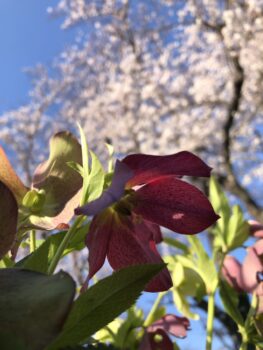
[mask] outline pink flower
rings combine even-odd
[[[250,226],[250,234],[255,237],[259,238],[263,238],[263,225],[257,221],[253,220],[249,220],[248,223]]]
[[[143,263],[158,263],[162,261],[155,244],[161,241],[160,225],[174,231],[185,234],[193,234],[204,230],[218,219],[210,203],[200,190],[180,179],[184,175],[209,177],[211,169],[198,157],[188,152],[181,152],[170,156],[157,156],[137,154],[128,156],[121,161],[117,161],[111,185],[98,199],[82,207],[75,210],[76,214],[94,215],[86,241],[89,252],[89,280],[102,266],[106,257],[114,270],[131,265]],[[168,270],[164,269],[160,274],[151,281],[146,290],[152,292],[168,290],[172,284]]]
[[[223,266],[222,270],[222,274],[229,284],[239,292],[256,293],[259,297],[263,295],[263,283],[262,279],[263,273],[263,263],[262,259],[263,255],[263,239],[259,240],[252,246],[247,249],[247,254],[242,264],[239,263],[234,257],[230,256],[226,256]],[[263,308],[257,311],[260,313],[263,312]]]
[[[190,323],[188,319],[184,317],[180,317],[170,314],[168,314],[163,317],[152,324],[151,326],[147,327],[146,332],[140,345],[139,350],[173,350],[173,343],[169,337],[168,333],[176,337],[182,338],[186,337],[188,331],[190,326]]]

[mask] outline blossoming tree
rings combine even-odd
[[[99,153],[104,153],[103,146],[99,146],[101,140],[111,141],[118,153],[138,151],[159,154],[185,149],[191,150],[205,156],[211,166],[216,167],[225,188],[241,197],[246,202],[249,212],[260,220],[260,193],[250,184],[261,181],[262,167],[260,156],[262,149],[262,104],[261,83],[262,65],[261,61],[262,9],[262,1],[207,1],[203,0],[143,2],[131,1],[84,1],[62,0],[53,8],[48,9],[50,15],[64,15],[63,29],[78,26],[82,31],[74,44],[66,49],[54,63],[54,71],[39,66],[32,72],[33,86],[30,103],[1,117],[1,123],[8,126],[1,131],[3,140],[11,143],[15,135],[17,142],[13,146],[19,150],[20,163],[27,174],[31,173],[29,167],[29,158],[35,158],[42,138],[48,138],[54,130],[58,130],[60,122],[74,129],[76,117],[81,122],[89,138],[89,144],[94,148],[99,148]],[[27,145],[19,139],[20,135],[29,139]],[[24,128],[30,116],[31,126]],[[16,135],[6,134],[9,129]]]
[[[1,157],[2,167],[14,175],[0,190],[10,203],[15,221],[18,213],[17,203],[23,207],[23,215],[31,213],[27,227],[22,223],[21,234],[32,229],[64,229],[59,226],[68,216],[67,203],[79,204],[80,183],[75,183],[76,173],[68,175],[68,166],[54,165],[53,156],[32,176],[35,165],[44,160],[43,146],[54,131],[67,128],[76,131],[76,119],[81,122],[90,146],[106,161],[106,153],[102,140],[113,144],[117,154],[122,157],[127,153],[170,154],[186,149],[202,156],[215,170],[220,182],[229,193],[233,193],[246,204],[248,212],[262,222],[262,197],[258,189],[262,182],[262,43],[263,9],[262,1],[201,0],[177,1],[89,0],[62,0],[47,11],[53,16],[64,16],[64,29],[77,26],[82,30],[74,44],[61,53],[50,69],[40,66],[31,70],[33,86],[28,104],[2,115],[0,119],[0,134],[5,149],[13,148],[27,184],[33,183],[30,193],[13,172],[5,156]],[[207,349],[211,348],[213,312],[234,337],[238,330],[241,336],[235,342],[245,349],[252,344],[260,344],[259,337],[262,333],[260,294],[261,250],[252,246],[242,267],[228,253],[242,245],[248,237],[248,227],[238,207],[232,210],[217,184],[211,181],[213,207],[221,217],[213,233],[213,258],[207,255],[197,238],[191,237],[187,246],[167,238],[167,242],[183,252],[182,257],[167,259],[174,286],[173,295],[176,306],[185,316],[195,318],[186,299],[192,296],[200,308],[210,308],[207,329]],[[135,252],[145,252],[148,259],[153,262],[161,259],[155,248],[159,238],[156,229],[136,219],[136,215],[179,232],[182,227],[172,227],[158,218],[159,207],[155,206],[157,222],[151,216],[143,200],[158,196],[162,189],[150,185],[138,191],[135,199],[127,193],[124,201],[113,193],[117,214],[129,213],[129,225],[110,210],[112,194],[106,191],[106,208],[104,196],[102,203],[89,204],[80,214],[95,215],[85,242],[90,250],[90,279],[101,266],[101,261],[94,259],[92,252],[102,260],[107,256],[115,269],[134,262],[134,254],[127,256],[127,251],[121,251],[116,259],[116,242],[131,236]],[[145,320],[135,311],[129,311],[128,323],[138,321],[145,332],[142,345],[154,350],[158,339],[166,346],[172,345],[167,334],[185,335],[190,321],[166,315],[157,316],[158,304]],[[82,246],[88,228],[78,218],[74,229],[80,234],[67,250],[62,244],[58,254],[52,255],[66,233],[48,239],[39,251],[35,245],[33,232],[30,241],[31,252],[37,255],[46,250],[52,258],[42,271],[33,258],[23,265],[44,272],[52,273],[60,256]],[[1,251],[3,257],[11,246],[14,258],[18,247],[14,242],[15,224],[10,222],[8,228],[11,232]],[[106,337],[114,346],[124,340],[113,325]],[[59,172],[74,185],[68,192],[54,181]],[[100,226],[105,216],[110,244],[103,248]],[[214,298],[218,285],[228,317],[217,306],[214,310]],[[253,288],[248,288],[242,275],[245,270],[253,271]],[[97,189],[110,188],[110,180],[105,177],[96,184]],[[169,272],[164,269],[160,274],[167,287],[170,282]],[[137,230],[145,232],[144,244],[138,246]],[[117,237],[116,222],[121,223],[124,235]],[[180,193],[188,193],[183,181],[176,190]],[[125,186],[128,179],[123,182],[124,188],[118,188],[122,196],[125,191],[134,189]],[[238,303],[244,296],[246,306],[239,312]],[[172,186],[168,179],[159,179],[160,185]],[[8,189],[14,192],[13,181],[19,187],[13,198]],[[40,217],[37,212],[43,209],[43,203],[49,203]],[[254,296],[252,304],[248,301],[246,292]],[[8,255],[3,264],[13,266]],[[202,176],[194,171],[180,174]],[[188,275],[195,285],[187,285]],[[65,303],[70,305],[71,291]],[[174,332],[175,327],[179,327],[180,333]],[[139,346],[136,336],[133,343]],[[208,306],[204,297],[209,296]]]

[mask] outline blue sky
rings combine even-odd
[[[50,65],[54,57],[59,54],[64,47],[74,39],[74,32],[71,30],[64,31],[60,29],[62,19],[54,19],[49,17],[46,11],[47,7],[55,4],[55,1],[45,0],[1,0],[0,7],[0,113],[19,106],[28,101],[28,91],[30,87],[30,81],[27,76],[23,71],[24,68],[33,66],[39,63]]]

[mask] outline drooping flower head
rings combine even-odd
[[[190,323],[188,319],[184,317],[180,317],[170,314],[168,314],[156,321],[146,329],[146,332],[144,336],[140,345],[139,350],[174,350],[173,343],[168,334],[181,338],[186,338],[187,332],[190,328]]]
[[[263,274],[263,239],[259,239],[252,247],[247,248],[247,254],[242,264],[238,260],[232,256],[226,256],[223,263],[222,274],[229,284],[239,292],[255,293],[259,296],[263,297],[263,282],[262,278]],[[263,313],[263,309],[259,311]]]
[[[33,176],[33,180],[30,188],[26,187],[16,173],[3,150],[0,146],[0,205],[3,217],[1,221],[4,228],[0,227],[1,234],[0,257],[5,254],[12,248],[14,255],[18,247],[17,245],[13,250],[15,241],[19,242],[22,238],[24,233],[33,228],[45,230],[50,230],[68,227],[68,224],[74,214],[74,209],[78,204],[80,200],[82,184],[82,177],[76,171],[69,167],[68,163],[73,162],[82,165],[82,160],[81,147],[78,141],[70,132],[63,131],[54,135],[50,141],[50,151],[49,158],[37,167]],[[8,229],[6,229],[6,218],[9,217]]]
[[[162,261],[155,244],[161,241],[160,225],[178,233],[193,234],[203,231],[218,219],[209,201],[199,189],[181,180],[183,175],[209,177],[211,169],[198,157],[188,152],[184,151],[173,155],[165,156],[159,156],[136,154],[128,156],[121,161],[117,161],[111,184],[108,189],[104,191],[100,198],[82,207],[75,210],[76,214],[94,215],[86,241],[89,252],[89,280],[102,266],[106,257],[114,270],[131,265],[143,263],[158,263]],[[168,270],[165,269],[149,283],[145,290],[153,292],[166,290],[170,288],[172,283]]]

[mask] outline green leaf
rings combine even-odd
[[[173,343],[173,350],[180,350],[179,346],[174,342]]]
[[[104,170],[102,166],[102,165],[97,157],[94,152],[90,151],[92,164],[91,165],[91,171],[89,177],[90,177],[89,181],[88,196],[88,202],[90,202],[100,197],[103,191],[105,174]]]
[[[5,256],[1,259],[3,260],[0,260],[0,269],[2,268],[6,268],[13,267],[15,265],[14,261],[7,256]]]
[[[108,150],[109,155],[108,168],[108,172],[113,172],[113,159],[114,149],[113,145],[112,145],[108,143],[106,143],[106,146]]]
[[[199,318],[200,318],[198,314],[192,312],[186,298],[178,289],[174,288],[172,290],[174,303],[176,306],[179,312],[183,314],[184,316],[195,320],[199,320]]]
[[[164,240],[163,241],[169,245],[182,251],[187,254],[188,252],[189,254],[189,249],[187,245],[175,239],[168,237],[164,237]]]
[[[4,183],[0,181],[0,259],[10,250],[14,242],[16,235],[17,226],[18,212],[18,206],[15,198],[13,194],[10,190]]]
[[[191,245],[192,255],[188,259],[192,260],[191,266],[188,266],[198,273],[203,280],[206,286],[207,294],[215,292],[218,284],[218,275],[216,267],[212,259],[210,259],[203,246],[201,242],[197,237],[193,236],[187,236],[188,239]]]
[[[137,265],[122,269],[112,275],[100,281],[85,292],[75,301],[69,316],[61,334],[49,348],[49,350],[57,349],[63,346],[71,346],[83,341],[98,330],[106,325],[121,313],[131,306],[137,299],[147,283],[158,273],[164,268],[164,264],[156,265]]]
[[[228,285],[225,281],[221,281],[220,284],[219,290],[221,299],[225,310],[228,314],[238,325],[243,326],[244,326],[244,321],[238,307],[238,296],[236,291]]]
[[[217,181],[214,176],[211,176],[210,180],[209,189],[209,197],[213,207],[216,213],[220,214],[219,215],[223,214],[223,216],[227,219],[230,217],[231,213],[231,208],[225,195],[224,192]]]
[[[243,214],[241,208],[237,205],[235,205],[232,210],[233,210],[232,216],[230,218],[228,225],[226,239],[227,243],[228,251],[236,248],[239,247],[245,242],[249,235],[249,225],[245,219],[244,220]]]
[[[47,273],[49,265],[62,241],[64,239],[66,232],[60,232],[50,236],[46,239],[42,245],[26,258],[23,262],[18,262],[17,266],[32,270],[38,272]],[[85,246],[85,238],[88,232],[89,224],[87,224],[77,229],[75,233],[64,252],[63,255],[64,256],[75,250],[82,250]]]
[[[84,177],[83,171],[83,167],[79,164],[75,162],[71,161],[70,161],[66,163],[68,164],[67,165],[78,173],[83,177]]]
[[[172,278],[174,287],[180,290],[180,293],[185,296],[191,296],[196,297],[199,301],[206,293],[206,288],[203,280],[197,272],[191,268],[185,267],[180,263],[176,262],[173,269],[172,270]]]
[[[102,328],[98,331],[96,333],[94,336],[95,339],[100,342],[108,342],[113,343],[118,330],[122,323],[126,321],[120,318],[116,318],[106,326]]]
[[[172,274],[173,284],[175,288],[179,287],[183,282],[185,278],[184,268],[182,264],[179,262],[175,262],[174,266],[173,264]]]
[[[12,333],[8,332],[4,332],[0,331],[0,339],[1,349],[6,350],[27,350],[27,348],[24,341],[18,338],[19,337],[14,337]]]
[[[79,129],[81,140],[82,160],[83,167],[82,172],[83,179],[82,196],[81,200],[80,205],[84,205],[87,202],[88,198],[88,189],[90,181],[89,172],[89,158],[88,147],[84,131],[80,125],[81,124],[77,123]]]
[[[42,273],[47,273],[48,268],[49,264],[49,255],[50,243],[50,239],[47,239],[43,244],[25,259],[22,263],[22,264],[19,262],[18,266],[23,268],[26,269]]]
[[[114,345],[118,348],[122,349],[123,348],[127,348],[128,346],[132,347],[132,344],[136,343],[136,336],[137,334],[133,331],[137,328],[142,326],[144,321],[144,318],[143,311],[139,309],[135,309],[135,307],[131,307],[127,312],[127,315],[122,323],[118,329],[114,337]]]
[[[212,176],[210,180],[209,197],[213,207],[216,213],[220,215],[220,219],[217,222],[215,226],[216,230],[214,228],[211,233],[216,233],[217,242],[215,243],[218,245],[220,244],[222,250],[226,252],[226,241],[227,227],[231,214],[231,208],[225,195],[224,192],[214,177]]]
[[[45,191],[43,190],[36,190],[34,189],[27,192],[22,201],[22,205],[28,208],[33,212],[39,212],[42,208],[45,202]]]
[[[75,283],[69,275],[63,272],[57,274],[52,276],[48,276],[35,272],[22,269],[0,269],[0,324],[1,334],[6,336],[7,342],[12,341],[12,338],[16,339],[21,342],[21,349],[24,344],[27,350],[37,350],[42,349],[52,341],[59,333],[66,319],[74,297],[75,291]]]

